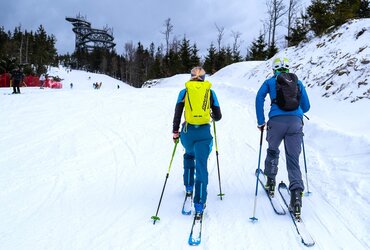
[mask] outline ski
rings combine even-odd
[[[22,94],[24,93],[2,93],[5,95],[15,95]]]
[[[182,208],[182,214],[185,215],[191,215],[192,202],[193,200],[192,194],[187,194],[186,192],[185,197]]]
[[[196,246],[200,244],[201,242],[202,227],[203,219],[203,212],[201,215],[195,214],[188,242],[190,246]]]
[[[258,180],[265,192],[268,197],[273,209],[277,215],[285,215],[286,213],[286,212],[283,207],[280,203],[279,199],[274,195],[275,196],[271,196],[268,191],[265,187],[266,180],[266,176],[265,176],[263,171],[261,169],[259,175],[258,174],[258,169],[256,169],[256,175],[258,175]]]
[[[301,238],[302,243],[306,246],[309,247],[314,246],[315,242],[307,230],[303,221],[301,217],[300,218],[296,218],[292,211],[289,210],[290,194],[290,193],[285,183],[281,182],[278,186],[278,190],[285,204],[288,209],[290,216],[295,226],[296,230],[298,234]]]

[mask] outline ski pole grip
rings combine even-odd
[[[263,130],[264,132],[263,128],[261,131],[260,144],[261,145],[262,145],[263,137]]]

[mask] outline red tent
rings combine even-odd
[[[40,87],[41,85],[38,76],[33,76],[29,75],[24,78],[24,86],[27,87]],[[3,73],[5,74],[0,74],[0,87],[10,87],[10,74],[8,73]],[[44,87],[55,88],[61,88],[63,87],[61,82],[54,81],[52,78],[49,78],[45,80]]]
[[[10,74],[8,73],[3,73],[5,74],[0,74],[0,87],[10,87]]]
[[[35,86],[39,87],[40,85],[39,77],[35,76],[33,76],[29,75],[31,76],[26,76],[24,79],[24,83],[25,83],[27,87],[35,87]]]

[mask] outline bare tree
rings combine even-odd
[[[240,61],[242,59],[240,55],[240,45],[241,41],[239,41],[241,34],[242,33],[238,32],[231,31],[233,39],[232,51],[233,57],[234,62]]]
[[[172,43],[168,46],[170,46],[170,50],[172,50],[175,54],[178,53],[179,48],[180,46],[180,42],[178,38],[176,37],[178,36],[174,36],[172,40]]]
[[[165,20],[164,24],[165,30],[160,33],[165,35],[166,45],[166,53],[168,56],[169,48],[169,42],[170,34],[171,34],[173,29],[173,25],[171,23],[171,19],[169,18]]]
[[[221,43],[224,33],[224,27],[219,27],[216,23],[215,25],[218,32],[217,39],[218,48],[218,52],[222,51],[221,50]]]
[[[266,0],[266,2],[267,12],[268,16],[266,21],[264,21],[264,25],[265,35],[267,32],[267,37],[268,37],[267,41],[267,45],[270,46],[271,44],[272,29],[273,11],[271,0]]]
[[[29,41],[29,37],[27,32],[26,34],[26,51],[25,55],[26,53],[25,63],[28,64],[28,55]]]
[[[125,71],[126,78],[126,82],[127,80],[129,84],[132,84],[133,76],[133,67],[135,52],[136,49],[131,40],[130,42],[126,42],[124,47],[125,49],[126,68],[126,73]]]
[[[282,17],[286,14],[285,5],[283,4],[283,0],[266,0],[267,10],[269,21],[268,19],[268,24],[269,36],[268,43],[269,47],[270,47],[276,44],[276,28],[281,25],[282,25]]]
[[[291,34],[291,26],[294,21],[294,20],[296,17],[297,10],[299,6],[299,4],[301,0],[289,0],[288,8],[287,13],[288,11],[288,16],[287,33],[287,37],[289,38]],[[290,47],[289,40],[287,42],[287,46]]]
[[[240,43],[242,42],[239,41],[241,34],[240,32],[231,31],[233,39],[233,45],[232,47],[233,51],[238,51],[240,47]]]
[[[20,60],[19,64],[22,64],[22,57],[23,43],[23,33],[19,33],[21,34],[21,42],[19,52],[19,60]]]

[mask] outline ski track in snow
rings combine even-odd
[[[0,210],[0,249],[191,249],[187,243],[193,217],[180,214],[185,191],[182,182],[182,157],[184,150],[179,143],[172,165],[158,216],[162,219],[154,225],[150,218],[155,213],[168,168],[173,147],[171,136],[173,112],[178,93],[183,86],[184,76],[179,76],[173,80],[153,88],[141,89],[122,88],[118,90],[108,89],[95,90],[84,88],[69,89],[57,90],[22,89],[25,94],[17,96],[2,95],[0,101],[2,112],[0,145],[0,192],[2,203]],[[215,149],[211,152],[208,166],[209,174],[208,198],[200,249],[305,249],[288,214],[282,217],[275,214],[261,186],[259,187],[256,216],[259,222],[251,223],[248,218],[252,216],[256,178],[254,174],[257,167],[260,134],[256,126],[254,105],[256,90],[253,84],[235,84],[222,75],[209,78],[217,94],[224,118],[216,123],[222,190],[225,195],[222,201],[217,195],[219,191]],[[303,197],[303,219],[316,244],[312,249],[369,249],[369,218],[366,209],[369,204],[369,185],[370,173],[368,169],[370,144],[367,137],[354,136],[317,121],[312,114],[311,121],[305,121],[305,144],[311,196]],[[285,165],[284,150],[282,146],[277,181],[288,183]],[[261,160],[262,170],[267,144],[264,139]],[[301,159],[302,174],[306,185],[303,159]],[[241,65],[235,65],[236,73]]]

